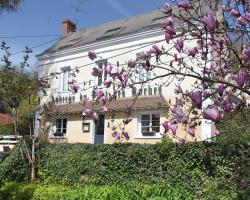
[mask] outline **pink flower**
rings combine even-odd
[[[224,111],[226,112],[230,112],[232,110],[232,106],[233,106],[231,102],[229,100],[225,100],[223,103],[224,107]]]
[[[242,16],[246,22],[250,23],[250,13],[248,11],[245,16]]]
[[[172,26],[173,25],[173,21],[171,17],[167,17],[169,18],[166,18],[162,24],[162,25],[164,29],[168,26]]]
[[[109,74],[110,74],[113,67],[111,64],[109,64],[105,67],[105,71]]]
[[[151,70],[150,69],[150,67],[151,65],[149,60],[145,60],[147,61],[141,66],[147,71]]]
[[[247,183],[246,180],[242,179],[241,181],[240,179],[239,186],[241,189],[245,189],[247,187]]]
[[[88,53],[88,57],[92,60],[96,59],[97,57],[96,53],[92,51],[89,51]]]
[[[92,117],[94,120],[98,120],[99,116],[98,117],[98,113],[94,112],[93,111]]]
[[[201,20],[202,23],[207,27],[209,31],[213,32],[215,30],[216,26],[216,22],[214,16],[210,11],[207,15],[208,16],[203,17]]]
[[[233,78],[239,86],[239,87],[243,88],[245,86],[247,79],[247,74],[245,72],[241,71],[240,73],[239,71],[239,74],[234,76]]]
[[[103,70],[102,72],[102,69],[95,67],[94,67],[92,71],[92,75],[96,77],[102,74]]]
[[[184,140],[186,139],[179,139],[178,142],[178,144],[183,145],[184,145],[186,141]]]
[[[217,106],[213,106],[213,107],[205,109],[203,113],[203,117],[206,119],[210,120],[214,122],[222,120],[224,117],[224,113],[220,111],[219,111]]]
[[[84,114],[88,117],[90,117],[92,114],[92,110],[90,109],[85,109]]]
[[[239,25],[245,26],[247,23],[247,22],[244,17],[241,16],[236,19],[236,20]]]
[[[95,94],[97,98],[97,99],[101,99],[104,95],[104,92],[101,90],[97,90]]]
[[[160,49],[157,45],[153,45],[151,49],[150,48],[150,52],[156,54],[156,55],[160,55],[161,54],[161,50]]]
[[[109,78],[104,81],[104,86],[105,84],[106,88],[109,88],[110,87],[112,83],[112,79]]]
[[[175,46],[175,47],[178,52],[181,52],[184,46],[184,42],[182,38],[178,38],[180,39],[177,39]]]
[[[224,90],[225,88],[224,89],[224,84],[220,84],[218,88],[218,91],[220,95],[223,95]]]
[[[116,140],[120,140],[121,135],[118,131],[114,131],[112,134],[113,138],[114,136]]]
[[[173,135],[176,135],[177,127],[178,129],[178,124],[169,124],[168,126],[171,131]]]
[[[246,62],[250,60],[250,47],[246,48],[244,48],[241,55],[241,60],[244,62]]]
[[[194,106],[198,108],[200,108],[202,103],[202,92],[200,91],[191,91],[193,92],[189,92],[187,95],[192,101]]]
[[[233,9],[230,7],[226,7],[225,5],[221,5],[221,8],[223,12],[229,12]]]
[[[108,111],[107,107],[103,106],[102,106],[100,110],[100,112],[104,113],[108,112]]]
[[[241,16],[240,15],[240,13],[234,9],[233,9],[229,12],[232,16],[237,17]]]
[[[174,92],[177,94],[183,93],[183,91],[180,85],[181,84],[177,84],[175,87]]]
[[[177,6],[180,8],[182,8],[186,10],[187,12],[188,9],[192,9],[193,8],[191,4],[187,1],[182,1],[178,3],[177,2]]]
[[[165,132],[165,133],[169,130],[169,126],[167,121],[163,122],[165,123],[162,123],[163,128],[164,126]]]
[[[213,137],[220,135],[220,131],[216,129],[214,130],[213,130],[211,134],[212,134],[212,138]]]
[[[197,47],[195,47],[188,50],[188,55],[193,57],[194,59],[195,55],[199,52],[198,51]]]
[[[73,84],[71,87],[74,92],[77,93],[80,88],[81,87],[77,84]]]
[[[172,10],[171,6],[167,3],[165,3],[163,9],[160,11],[165,14],[169,14]]]
[[[189,127],[188,132],[188,134],[192,136],[193,137],[195,137],[195,128],[191,127]]]
[[[129,60],[128,63],[128,67],[131,68],[135,68],[136,66],[136,62],[132,60]]]
[[[123,123],[126,124],[130,123],[132,121],[132,117],[125,117],[127,118],[123,119]]]
[[[176,31],[173,27],[169,26],[168,25],[165,29],[165,39],[168,44],[170,40],[173,39],[173,36],[176,35]]]
[[[122,135],[124,136],[126,140],[129,140],[129,136],[128,132],[124,131],[122,131]]]

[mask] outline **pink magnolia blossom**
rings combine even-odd
[[[95,94],[98,100],[99,99],[100,99],[104,96],[105,96],[103,91],[101,90],[97,90]]]
[[[200,91],[191,91],[193,92],[189,92],[187,95],[192,101],[194,106],[198,108],[200,108],[202,103],[202,92]]]
[[[151,49],[150,48],[150,52],[156,55],[160,55],[162,51],[160,49],[157,45],[153,45]]]
[[[240,13],[234,9],[233,9],[229,12],[232,16],[236,17],[240,17]]]
[[[128,132],[124,131],[122,131],[122,135],[124,136],[126,140],[129,140],[129,136]]]
[[[171,131],[173,135],[176,135],[177,127],[178,129],[178,124],[169,124],[168,126]]]
[[[162,123],[163,128],[164,126],[165,132],[166,133],[169,129],[169,125],[167,121],[163,122],[165,123]]]
[[[224,113],[220,111],[219,111],[217,106],[212,106],[214,107],[207,108],[204,110],[203,115],[204,118],[210,120],[214,122],[222,120],[224,117]]]
[[[199,52],[198,51],[197,47],[195,47],[188,50],[188,55],[193,57],[194,59],[195,55]]]
[[[245,16],[242,16],[246,22],[250,23],[250,13],[248,11]]]
[[[104,113],[108,112],[108,108],[104,106],[102,106],[100,110],[101,113]]]
[[[221,5],[221,8],[223,12],[229,12],[233,9],[230,7],[228,7],[224,5]]]
[[[171,26],[172,28],[173,24],[173,19],[170,17],[168,17],[163,21],[162,26],[164,29],[168,26]]]
[[[239,25],[244,26],[248,23],[247,22],[243,16],[241,16],[236,19],[236,20]]]
[[[129,60],[128,63],[128,67],[131,68],[135,68],[136,66],[136,62],[132,60]]]
[[[239,186],[242,190],[243,189],[247,188],[247,181],[243,179],[241,181],[240,179]]]
[[[150,67],[151,65],[149,60],[145,60],[147,61],[141,66],[147,71],[151,70],[150,69]]]
[[[178,3],[177,4],[178,7],[181,8],[182,8],[187,11],[188,9],[192,9],[193,8],[191,4],[187,1],[183,0],[185,1],[182,1]]]
[[[167,3],[165,3],[162,10],[160,11],[164,14],[169,14],[172,10],[171,6]]]
[[[92,117],[94,120],[98,120],[99,117],[97,112],[93,112],[92,115]]]
[[[195,128],[191,127],[189,127],[188,132],[188,134],[192,136],[193,137],[195,137]]]
[[[177,94],[183,93],[183,91],[180,85],[181,84],[177,84],[175,87],[174,92]]]
[[[84,114],[88,117],[90,117],[92,114],[92,110],[90,109],[85,109]]]
[[[185,144],[186,140],[181,138],[181,139],[178,140],[178,144],[183,145]]]
[[[72,89],[76,94],[80,88],[79,84],[74,84],[72,85],[71,86]]]
[[[168,44],[170,40],[173,39],[173,36],[176,35],[176,30],[171,26],[166,26],[165,29],[165,39]]]
[[[246,48],[244,48],[241,55],[241,60],[244,62],[246,62],[250,60],[250,47]]]
[[[226,112],[230,112],[232,109],[233,104],[230,102],[232,101],[226,100],[223,102],[224,110]]]
[[[123,118],[123,122],[124,124],[128,124],[132,121],[132,117],[128,116],[130,117],[126,117],[124,120]]]
[[[110,74],[113,67],[111,64],[108,64],[105,68],[105,71],[108,73],[106,74]]]
[[[112,79],[110,78],[106,79],[104,82],[104,86],[105,84],[106,88],[109,88],[110,87],[112,83]]]
[[[216,130],[213,130],[211,134],[213,138],[214,137],[217,136],[221,134],[219,130],[215,129]]]
[[[96,59],[97,57],[96,53],[92,51],[89,51],[88,53],[88,57],[92,60]]]
[[[244,71],[240,71],[242,72],[239,72],[239,74],[234,76],[233,79],[235,80],[239,87],[243,88],[245,86],[247,79],[247,75]]]
[[[114,136],[116,140],[120,140],[121,135],[120,132],[116,131],[115,130],[112,134],[113,138]]]
[[[182,38],[178,38],[180,39],[177,39],[175,46],[175,47],[178,52],[181,52],[184,46],[184,42]]]
[[[103,70],[99,68],[95,67],[94,67],[92,71],[92,75],[96,77],[102,74]]]
[[[209,31],[213,32],[215,30],[216,26],[216,22],[214,16],[210,11],[207,15],[208,16],[203,17],[201,20],[201,21],[205,26],[206,27],[207,27]]]

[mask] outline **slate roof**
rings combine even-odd
[[[66,37],[62,38],[51,47],[37,57],[47,54],[52,53],[63,50],[79,47],[96,42],[102,41],[107,39],[114,38],[144,31],[154,29],[152,28],[157,28],[161,27],[161,22],[166,16],[159,10],[157,10],[152,12],[130,17],[130,18],[118,20],[99,25],[95,27],[91,28],[84,29],[80,31],[71,33]],[[195,5],[202,4],[199,9],[204,16],[210,8],[209,7],[215,8],[220,0],[209,0],[211,1],[203,0],[193,0]],[[178,15],[177,9],[173,8],[173,14]],[[198,15],[195,9],[191,11],[194,15]],[[174,22],[177,22],[177,19],[175,17]],[[186,14],[184,12],[182,15]]]
[[[131,97],[117,99],[109,102],[105,105],[108,109],[110,111],[124,111],[128,108],[133,108],[130,110],[145,109],[155,109],[160,108],[169,107],[168,103],[162,95],[151,95],[147,96],[139,96],[135,101],[135,98]],[[81,103],[63,104],[54,105],[53,109],[51,109],[52,113],[82,113],[84,109],[89,108],[95,110],[96,110],[100,109],[101,105],[102,104],[98,104],[91,102],[84,106]]]

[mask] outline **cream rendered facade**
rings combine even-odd
[[[97,80],[91,74],[93,67],[96,67],[96,61],[91,61],[88,56],[89,50],[94,50],[98,56],[99,60],[106,59],[108,63],[125,63],[132,58],[135,59],[137,53],[149,50],[154,43],[160,47],[173,46],[173,43],[167,44],[164,39],[164,31],[160,28],[149,30],[124,36],[120,36],[116,38],[110,38],[106,40],[89,44],[81,47],[64,50],[53,53],[42,55],[38,57],[39,63],[39,77],[46,77],[53,73],[61,73],[64,68],[74,69],[76,66],[79,67],[79,73],[77,73],[75,79],[84,87],[82,83],[90,84],[90,88],[75,94],[71,91],[62,92],[62,78],[59,74],[57,78],[50,79],[50,88],[46,89],[47,95],[45,96],[41,94],[41,105],[52,101],[52,97],[63,97],[74,96],[74,103],[80,103],[80,94],[86,95],[91,99],[93,87],[97,85]],[[59,117],[67,120],[67,129],[64,136],[54,136],[52,131],[56,129],[53,127],[48,139],[52,142],[87,143],[95,143],[96,126],[94,121],[90,119],[85,119],[84,123],[89,125],[89,130],[83,132],[83,122],[80,111],[77,113],[66,113]],[[168,117],[168,107],[156,109],[148,109],[148,108],[133,110],[132,115],[133,120],[126,126],[126,130],[129,134],[130,138],[127,142],[146,143],[155,143],[161,141],[163,131],[163,127],[160,125],[160,132],[150,136],[141,135],[139,117],[144,113],[151,113],[157,110],[160,114],[160,124],[162,124]],[[111,119],[115,112],[115,121],[122,121],[125,115],[124,111],[112,111],[105,114],[104,127],[104,134],[103,143],[112,143],[116,141],[112,134]],[[161,88],[161,95],[168,101],[175,98],[174,89],[177,82],[174,81],[166,87],[162,84],[167,80],[163,77],[155,80],[147,84],[154,86],[156,84],[163,85]],[[210,137],[212,129],[211,123],[204,120],[198,129],[198,133],[195,140],[203,140]],[[184,127],[177,128],[177,135],[181,137],[185,137],[189,140],[194,141],[194,138],[186,134]],[[189,89],[194,80],[191,78],[185,78],[181,85],[184,90]],[[185,41],[185,48],[192,47],[197,43],[193,40]],[[153,69],[153,76],[161,75],[164,72],[160,69]],[[130,88],[125,90],[125,94],[126,98],[132,95]],[[36,119],[36,134],[39,134],[39,121]],[[162,60],[168,59],[163,56]],[[151,63],[157,64],[155,60]],[[37,112],[37,117],[40,115]]]

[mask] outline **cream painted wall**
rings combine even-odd
[[[88,51],[83,51],[75,50],[75,52],[62,54],[60,56],[56,56],[52,58],[39,58],[39,77],[47,76],[51,74],[60,72],[62,67],[69,66],[73,69],[77,66],[79,69],[79,73],[76,73],[76,80],[81,86],[81,93],[87,95],[91,100],[92,90],[92,86],[94,86],[94,80],[91,74],[92,68],[97,65],[87,57]],[[147,51],[151,48],[152,44],[158,41],[162,41],[157,43],[158,47],[164,46],[165,49],[170,48],[172,53],[177,52],[172,48],[174,43],[167,44],[164,40],[164,32],[159,31],[150,36],[145,33],[145,35],[141,34],[138,38],[132,35],[130,40],[125,42],[117,42],[113,45],[108,45],[98,48],[98,46],[94,49],[97,55],[103,59],[108,59],[108,63],[117,63],[119,60],[120,65],[125,63],[130,59],[135,57],[136,53],[143,51]],[[82,133],[82,122],[79,117],[70,115],[68,118],[68,123],[67,142],[73,143],[76,142],[82,142],[93,143],[93,134]],[[61,93],[59,88],[60,74],[49,81],[51,87],[46,90],[47,96],[41,94],[41,104],[49,102],[52,96],[64,96],[75,95],[71,92]],[[171,99],[175,96],[174,92],[174,88],[176,84],[176,80],[165,86],[163,86],[162,91],[163,96],[167,99]],[[138,139],[132,134],[130,142],[149,143],[154,143],[160,140],[151,138],[145,139]],[[181,85],[185,91],[191,88],[190,87],[195,81],[191,78],[185,78]],[[105,143],[111,143],[115,141],[111,136],[110,129],[105,130]],[[134,133],[137,126],[134,121],[127,127],[130,133]],[[192,40],[187,40],[185,43],[185,48],[193,47],[196,41]],[[149,84],[153,85],[156,83],[161,84],[166,82],[167,77],[158,79]],[[161,69],[154,69],[153,71],[157,77],[157,75],[161,75],[166,72]],[[82,84],[87,82],[91,81],[91,89],[83,90],[84,87],[89,87]],[[162,61],[165,62],[169,62],[172,58],[167,56],[163,56]],[[131,89],[126,89],[126,97],[131,96],[132,94]],[[94,132],[93,125],[91,121],[91,132]],[[80,99],[78,94],[76,94],[76,102]],[[118,114],[117,120],[121,120],[121,114]],[[201,128],[198,136],[202,139],[201,132]],[[184,132],[179,129],[181,135],[185,133]],[[156,60],[151,63],[157,65]],[[198,72],[201,70],[197,67],[196,71]],[[36,130],[39,129],[37,124]]]

